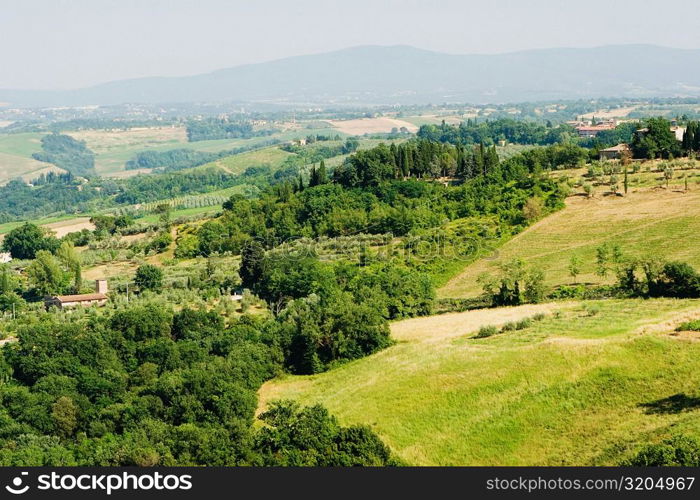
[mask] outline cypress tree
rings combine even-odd
[[[0,294],[4,294],[12,291],[9,266],[3,264],[0,268]]]
[[[689,153],[694,149],[695,143],[695,135],[696,131],[695,128],[696,122],[689,122],[683,135],[682,143],[682,147],[684,152]]]
[[[485,153],[483,143],[480,143],[478,147],[475,152],[475,162],[477,170],[480,175],[485,175],[486,171],[485,170]]]
[[[313,187],[318,185],[319,184],[318,179],[318,174],[314,164],[312,165],[310,173],[309,183],[309,187]]]
[[[498,154],[497,154],[495,146],[493,146],[487,150],[485,161],[484,163],[485,167],[485,173],[489,173],[493,171],[498,167],[499,161]]]
[[[402,148],[403,152],[402,173],[404,177],[410,176],[412,171],[412,149],[407,145]]]
[[[82,278],[81,267],[80,263],[76,263],[74,266],[74,290],[76,294],[79,294],[82,287]]]
[[[317,171],[317,179],[318,185],[320,185],[328,183],[328,177],[326,168],[324,160],[321,160],[319,167]]]

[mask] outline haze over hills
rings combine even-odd
[[[0,101],[16,106],[60,106],[105,105],[126,103],[209,102],[233,101],[290,104],[394,104],[458,102],[491,103],[552,99],[569,99],[610,96],[621,97],[700,96],[700,50],[677,49],[648,45],[617,45],[592,48],[563,48],[532,50],[494,55],[456,55],[433,52],[406,46],[363,46],[320,54],[292,57],[269,62],[238,66],[198,75],[182,77],[153,77],[110,82],[87,88],[64,91],[0,90]]]

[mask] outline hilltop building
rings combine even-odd
[[[599,153],[599,160],[615,159],[619,159],[624,152],[630,152],[631,150],[628,144],[621,143],[615,146],[600,150]]]
[[[602,131],[615,129],[617,125],[616,121],[612,120],[610,121],[598,123],[594,125],[587,124],[583,124],[575,127],[579,137],[595,137],[598,133]]]
[[[59,295],[45,298],[45,306],[47,309],[51,307],[57,307],[60,309],[73,308],[79,306],[91,306],[95,305],[100,306],[105,304],[108,299],[108,287],[107,280],[96,280],[95,293],[70,295]]]

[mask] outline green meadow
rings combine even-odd
[[[406,320],[392,324],[392,334],[398,343],[383,351],[314,376],[291,376],[266,383],[259,392],[261,409],[272,399],[293,399],[305,404],[322,403],[345,424],[366,424],[376,431],[397,455],[413,465],[614,465],[631,456],[641,445],[681,433],[700,437],[700,341],[673,337],[673,326],[685,318],[700,317],[700,300],[618,300],[552,304],[514,308],[495,309]],[[503,325],[505,318],[531,317],[535,310],[544,311],[545,318],[522,330],[505,332],[483,339],[473,338],[476,331],[485,324]]]
[[[517,257],[545,271],[547,286],[580,283],[612,283],[615,278],[613,272],[604,278],[596,274],[596,249],[604,243],[618,243],[624,254],[631,257],[660,256],[668,260],[682,260],[700,269],[700,217],[700,190],[695,188],[689,191],[660,189],[631,192],[626,196],[596,196],[590,199],[580,196],[569,197],[566,208],[536,223],[498,248],[490,259],[483,259],[470,264],[437,291],[440,297],[475,297],[482,291],[477,279],[483,273],[494,273],[502,263]],[[581,261],[581,273],[575,278],[570,275],[569,266],[572,256]]]

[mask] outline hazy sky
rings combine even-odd
[[[147,76],[171,76],[193,74],[231,66],[367,44],[395,45],[402,44],[451,53],[490,53],[552,47],[581,47],[625,43],[648,43],[681,48],[700,48],[700,3],[696,0],[676,0],[667,3],[647,0],[587,0],[583,1],[529,0],[434,0],[428,1],[404,0],[83,0],[0,0],[0,88],[74,88],[117,79]]]

